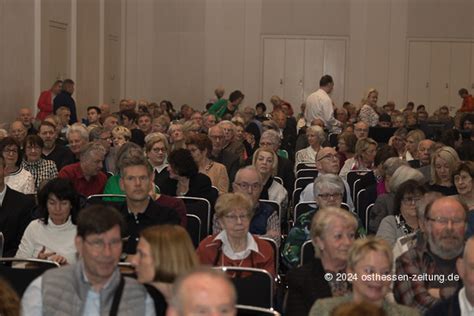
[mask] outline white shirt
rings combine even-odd
[[[229,259],[234,260],[242,260],[246,258],[250,255],[251,251],[259,252],[258,246],[255,240],[251,234],[247,232],[247,248],[240,252],[234,252],[227,237],[227,233],[223,230],[216,236],[214,240],[221,240],[222,244],[222,251]]]
[[[340,126],[343,125],[334,118],[334,110],[331,98],[329,96],[323,89],[318,89],[317,91],[308,96],[306,101],[305,118],[307,126],[310,126],[312,121],[317,118],[322,120],[324,123],[326,128],[331,132],[341,132]]]
[[[474,314],[474,308],[468,300],[466,296],[465,289],[465,287],[463,287],[459,292],[458,296],[459,304],[460,304],[461,316],[473,316]]]

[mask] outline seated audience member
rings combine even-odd
[[[368,234],[372,233],[375,234],[378,230],[381,220],[389,215],[393,215],[395,211],[394,201],[395,197],[395,194],[403,183],[410,180],[414,180],[423,185],[426,182],[421,172],[408,166],[402,165],[397,168],[395,167],[399,164],[394,163],[393,169],[395,170],[390,178],[388,187],[389,189],[388,193],[378,196],[370,213],[369,219]]]
[[[216,125],[217,121],[216,117],[212,114],[206,113],[205,115],[204,113],[203,124],[204,129],[206,132],[207,133],[210,128]]]
[[[79,161],[80,155],[83,148],[89,141],[89,132],[86,127],[79,123],[75,123],[68,130],[66,135],[69,146],[69,148],[76,158],[75,162]]]
[[[343,124],[344,127],[348,122],[349,120],[349,115],[348,111],[344,108],[339,108],[339,107],[334,110],[334,114],[335,118]]]
[[[323,147],[318,153],[315,158],[315,164],[318,171],[318,176],[328,174],[338,175],[339,171],[339,162],[336,150],[331,147]],[[300,202],[309,202],[317,200],[314,194],[314,183],[312,182],[305,187],[301,193],[300,198]],[[348,186],[347,181],[341,178],[344,184],[345,192],[343,198],[351,211],[354,210],[354,205],[350,193],[349,184]]]
[[[56,131],[56,125],[46,120],[39,125],[38,132],[38,136],[43,140],[42,157],[44,159],[53,161],[56,165],[57,170],[61,170],[66,165],[74,163],[75,159],[74,155],[69,148],[59,143],[57,143],[58,135]]]
[[[322,144],[326,141],[326,135],[323,129],[317,125],[313,126],[307,127],[306,134],[309,146],[303,149],[296,152],[295,161],[295,166],[301,163],[306,163],[313,164],[315,160],[316,155],[320,149]]]
[[[445,146],[438,149],[432,154],[431,161],[431,176],[430,186],[431,190],[439,192],[446,196],[451,195],[456,195],[457,191],[455,186],[453,182],[452,174],[456,168],[460,161],[459,157],[457,153],[452,147]]]
[[[58,124],[57,122],[58,128],[58,134],[60,139],[67,142],[67,135],[68,131],[71,126],[72,125],[69,125],[71,114],[71,113],[70,109],[65,106],[61,106],[56,112],[56,116],[58,119]]]
[[[339,134],[337,138],[338,141],[337,146],[337,151],[339,158],[340,169],[342,167],[347,159],[353,158],[355,154],[355,148],[357,141],[357,137],[352,133],[346,132],[342,132],[344,133]]]
[[[43,121],[48,115],[53,114],[53,101],[56,96],[61,92],[62,88],[62,80],[56,80],[53,85],[49,90],[42,91],[37,102],[37,106],[39,110],[35,118],[40,121]]]
[[[35,202],[33,198],[12,189],[5,183],[5,159],[0,156],[0,194],[1,198],[0,211],[0,230],[3,234],[3,257],[12,257],[16,252],[21,239],[25,230],[31,219],[31,212],[34,206]]]
[[[145,138],[145,152],[146,156],[154,171],[154,184],[161,188],[169,178],[168,165],[167,158],[169,151],[169,144],[167,139],[165,135],[161,133],[156,132],[149,135]]]
[[[124,144],[130,141],[132,136],[131,131],[127,128],[123,126],[117,126],[112,129],[112,136],[113,144],[114,148],[119,148]]]
[[[319,210],[330,207],[340,208],[344,192],[344,185],[341,178],[339,176],[331,174],[319,175],[315,180],[313,186],[316,205],[315,208],[298,216],[295,220],[294,225],[289,232],[284,246],[282,255],[283,261],[288,267],[295,267],[299,264],[301,253],[301,247],[305,241],[310,240],[310,228],[312,220]],[[351,212],[346,212],[354,218],[357,224],[357,216]],[[358,233],[361,235],[365,234],[362,228]]]
[[[406,161],[399,158],[395,150],[391,146],[387,146],[381,148],[378,152],[374,161],[377,161],[377,157],[378,158],[385,153],[390,157],[383,161],[383,157],[379,161],[382,161],[382,163],[379,162],[376,169],[374,171],[376,179],[376,188],[375,197],[377,197],[390,192],[390,188],[389,184],[391,178],[398,167],[402,166],[410,166]],[[372,187],[368,187],[367,190],[370,194],[374,193]]]
[[[280,145],[281,140],[279,135],[277,131],[272,130],[268,130],[263,132],[260,141],[260,148],[264,148],[273,150],[277,154],[278,162],[277,167],[278,165],[276,176],[280,177],[283,181],[283,185],[288,192],[293,192],[295,176],[292,163],[289,159],[281,157],[278,153]],[[270,122],[269,120],[264,122]]]
[[[119,116],[116,114],[112,113],[112,114],[103,117],[103,127],[107,130],[111,132],[113,129],[115,127],[119,125]]]
[[[116,160],[116,149],[112,147],[112,133],[108,130],[101,126],[98,126],[91,129],[89,135],[89,142],[97,142],[101,144],[104,148],[106,152],[105,158],[104,159],[103,170],[109,173],[109,174],[113,174],[117,172],[117,168],[115,164]]]
[[[359,139],[367,138],[369,133],[369,125],[366,123],[362,121],[360,121],[354,124],[354,133],[359,141]]]
[[[395,194],[394,203],[394,210],[393,215],[386,216],[381,222],[377,231],[377,236],[385,240],[393,247],[397,239],[412,233],[419,229],[416,206],[417,201],[421,199],[425,191],[424,187],[414,180],[409,180],[400,185]]]
[[[473,292],[474,287],[472,275],[472,267],[474,264],[474,238],[470,237],[466,242],[462,256],[458,257],[456,263],[456,269],[457,273],[461,279],[463,284],[462,288],[459,288],[454,295],[445,300],[443,300],[431,307],[424,315],[428,316],[449,315],[457,316],[468,315],[472,312],[470,308],[474,303],[473,301],[474,291]]]
[[[423,131],[417,129],[415,130],[411,130],[407,135],[406,147],[406,151],[404,156],[403,159],[407,161],[413,161],[418,159],[418,145],[421,141],[425,139],[425,135]],[[417,163],[414,167],[418,167]]]
[[[272,150],[263,148],[259,148],[253,155],[253,165],[260,174],[262,178],[263,188],[259,199],[263,199],[275,201],[280,205],[281,209],[285,212],[288,205],[288,193],[284,187],[273,178],[276,173],[278,160],[276,153]]]
[[[121,229],[123,225],[123,220],[120,214],[113,208],[96,205],[80,211],[77,222],[77,234],[75,238],[76,251],[81,255],[79,261],[75,264],[60,268],[48,270],[29,285],[22,299],[22,310],[25,315],[51,315],[59,313],[65,315],[124,315],[154,315],[154,308],[152,300],[147,293],[145,288],[132,278],[125,278],[121,276],[118,265],[122,251]],[[122,293],[120,298],[113,294],[122,287]],[[60,297],[61,304],[57,304]]]
[[[404,159],[406,152],[406,140],[408,132],[406,128],[398,128],[394,133],[394,135],[389,139],[389,143],[388,144],[397,150],[398,156],[403,159]]]
[[[391,115],[392,121],[392,127],[397,128],[401,128],[405,127],[406,121],[405,122],[405,117],[399,112],[397,112],[401,114]]]
[[[277,123],[278,127],[278,131],[281,137],[281,144],[280,146],[282,150],[286,151],[290,160],[294,160],[296,141],[297,136],[296,127],[296,123],[292,117],[288,117],[283,110],[274,110],[272,114],[273,119]]]
[[[127,128],[131,131],[131,136],[130,141],[131,141],[137,144],[142,147],[144,146],[144,140],[145,134],[137,127],[136,122],[137,124],[138,114],[134,111],[136,110],[129,109],[125,109],[127,110],[120,111],[119,115],[122,122],[122,126]],[[132,100],[132,105],[134,101]]]
[[[373,139],[369,138],[364,138],[358,140],[356,144],[355,151],[355,155],[353,158],[347,159],[340,171],[339,175],[344,179],[347,179],[347,175],[349,171],[353,170],[357,170],[368,171],[373,170],[374,159],[377,152],[377,143]]]
[[[50,179],[57,177],[58,171],[54,162],[50,160],[46,160],[41,157],[42,150],[44,146],[43,140],[37,135],[28,135],[25,140],[25,155],[22,164],[23,168],[31,173],[34,179],[35,183],[35,192],[37,192],[41,184]]]
[[[103,162],[105,155],[105,149],[100,143],[89,143],[82,148],[80,155],[80,161],[76,163],[63,167],[60,171],[58,176],[61,178],[66,178],[71,180],[77,192],[86,197],[95,194],[101,194],[104,190],[105,185],[108,177],[102,172]]]
[[[370,303],[382,308],[387,315],[395,316],[412,315],[419,315],[419,312],[414,309],[388,301],[385,297],[390,290],[390,280],[384,279],[375,279],[369,280],[369,276],[377,276],[380,278],[390,273],[393,264],[392,259],[393,257],[391,248],[385,241],[375,237],[368,237],[355,241],[349,251],[347,265],[347,271],[348,275],[358,275],[352,279],[352,294],[340,297],[327,298],[316,300],[310,311],[309,316],[329,316],[336,307],[347,302]]]
[[[390,128],[391,126],[391,117],[390,115],[386,113],[382,113],[379,117],[379,119],[378,126],[381,127],[386,128]]]
[[[23,124],[27,131],[27,135],[30,135],[37,134],[37,130],[35,128],[33,124],[34,119],[30,108],[21,108],[19,111],[18,120],[20,120]]]
[[[166,134],[169,128],[170,124],[170,120],[168,116],[166,115],[161,115],[159,116],[154,118],[152,122],[152,133],[154,133],[158,132],[164,134]]]
[[[419,167],[420,172],[422,172],[426,179],[431,179],[431,154],[433,151],[435,143],[434,141],[427,139],[426,139],[419,142],[417,150],[417,154]]]
[[[33,221],[29,224],[24,233],[15,258],[34,258],[51,260],[57,262],[62,265],[68,264],[72,264],[76,262],[76,250],[74,242],[76,234],[76,220],[79,210],[79,198],[71,182],[67,179],[55,178],[46,183],[41,189],[38,194],[39,214],[40,218]]]
[[[124,156],[120,163],[120,187],[125,192],[126,198],[126,203],[121,207],[120,211],[126,222],[126,227],[123,234],[128,237],[124,251],[129,254],[135,254],[140,232],[144,229],[150,226],[165,224],[180,224],[180,218],[176,211],[170,208],[160,206],[149,196],[150,190],[153,184],[153,172],[145,157],[131,154],[133,155]]]
[[[473,183],[474,175],[474,162],[470,161],[466,161],[460,163],[454,171],[452,175],[453,179],[453,183],[455,184],[458,194],[456,197],[462,202],[466,204],[469,210],[474,210],[474,187]]]
[[[225,144],[224,137],[224,132],[222,126],[218,125],[214,125],[208,129],[208,135],[212,143],[212,148],[211,159],[217,162],[222,164],[226,167],[230,183],[234,180],[236,172],[239,168],[240,162],[240,157],[227,150],[224,149]]]
[[[245,148],[242,141],[237,140],[235,136],[236,133],[235,128],[236,130],[235,124],[227,120],[225,120],[218,123],[219,126],[221,126],[224,135],[223,142],[223,150],[225,150],[240,158],[242,157],[245,150]]]
[[[185,149],[178,149],[171,152],[169,156],[169,163],[168,170],[170,179],[160,188],[160,192],[167,195],[174,196],[201,197],[209,201],[212,208],[215,203],[217,196],[216,192],[213,190],[211,181],[209,177],[199,172],[197,164],[195,163],[189,150]]]
[[[210,178],[212,185],[218,189],[220,193],[227,193],[229,189],[229,180],[226,168],[223,164],[213,161],[209,158],[212,152],[212,143],[208,136],[204,134],[196,134],[187,138],[186,142],[187,148],[190,152],[195,162],[198,166],[199,172],[206,175]]]
[[[96,127],[103,125],[100,123],[101,119],[101,113],[102,113],[100,108],[96,106],[91,106],[87,108],[87,125],[89,129]]]
[[[185,138],[183,128],[183,124],[179,123],[172,123],[169,128],[168,130],[169,140],[171,148],[170,147],[170,152],[176,149],[185,148]]]
[[[250,221],[253,216],[253,209],[251,200],[242,194],[238,193],[226,193],[219,196],[215,208],[215,214],[220,225],[223,229],[219,234],[206,237],[200,244],[197,250],[197,253],[201,263],[216,266],[233,266],[257,268],[264,269],[275,277],[275,255],[271,245],[267,242],[260,239],[249,232]]]
[[[10,124],[9,135],[13,138],[22,146],[27,135],[27,130],[21,121],[15,121]]]
[[[334,274],[345,271],[347,262],[348,251],[355,239],[357,226],[357,222],[356,218],[346,211],[336,207],[325,206],[312,214],[304,233],[308,232],[308,239],[311,238],[315,253],[315,257],[309,262],[298,268],[290,270],[287,276],[288,284],[288,292],[287,307],[285,315],[292,316],[303,315],[307,315],[315,301],[322,298],[345,295],[350,293],[350,284],[348,280],[337,281],[336,278],[328,279],[324,277],[327,273]],[[292,266],[296,266],[299,262],[301,250],[297,250],[299,256],[292,258]]]
[[[206,313],[220,315],[237,316],[237,310],[236,308],[237,296],[235,288],[233,284],[223,272],[208,268],[199,268],[179,278],[173,286],[172,293],[168,310],[168,316],[177,316],[199,314],[204,310]]]
[[[199,265],[199,260],[196,254],[191,240],[187,232],[184,228],[174,225],[149,226],[140,233],[140,238],[137,248],[137,254],[132,260],[132,264],[135,268],[137,275],[137,280],[145,286],[149,294],[154,301],[156,314],[158,316],[165,316],[168,303],[171,299],[171,290],[173,282],[180,276],[187,273]]]
[[[23,168],[21,163],[22,161],[22,152],[18,143],[13,137],[5,137],[0,144],[4,166],[4,183],[14,190],[29,195],[35,193],[35,182],[31,173]]]
[[[139,113],[137,125],[138,123],[138,127],[145,135],[145,136],[151,133],[152,131],[152,122],[153,118],[151,114],[147,113],[143,113],[141,114],[140,115]]]
[[[396,302],[417,308],[420,312],[424,313],[436,303],[453,295],[460,282],[448,279],[448,275],[456,274],[456,260],[462,253],[464,245],[464,238],[466,227],[466,220],[467,208],[454,197],[442,197],[429,204],[426,209],[424,224],[424,236],[417,239],[415,246],[400,256],[396,261],[396,275],[423,275],[432,281],[424,281],[409,279],[395,281],[393,291]]]

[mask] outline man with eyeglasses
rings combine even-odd
[[[396,260],[396,275],[409,277],[394,282],[394,296],[398,303],[417,308],[421,313],[425,312],[439,301],[446,299],[453,295],[460,283],[456,271],[456,261],[463,251],[468,209],[466,205],[453,197],[442,197],[427,205],[424,217],[424,234],[420,234],[415,245]]]
[[[23,296],[22,303],[23,315],[155,315],[153,303],[145,288],[134,279],[121,276],[118,266],[122,249],[121,231],[123,226],[123,220],[121,216],[114,208],[96,205],[85,209],[80,212],[77,221],[77,235],[75,239],[75,244],[80,257],[78,263],[60,268],[50,269],[31,283]]]
[[[358,140],[363,138],[367,138],[369,134],[369,125],[366,123],[362,121],[358,122],[354,125],[354,133]]]
[[[315,159],[315,166],[318,171],[318,175],[330,174],[339,175],[340,166],[339,161],[336,150],[331,147],[323,147],[317,152]],[[314,182],[307,185],[301,193],[300,198],[300,202],[309,202],[317,200],[314,195]],[[350,210],[353,211],[354,207],[349,187],[347,181],[341,178],[344,184],[345,190],[343,200],[349,207]]]

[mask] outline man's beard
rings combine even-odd
[[[431,251],[436,255],[441,258],[449,260],[449,259],[453,259],[459,256],[462,252],[464,244],[463,238],[459,238],[452,233],[447,232],[441,233],[437,240],[433,237],[432,232],[428,231],[428,241]],[[448,246],[446,247],[441,244],[441,239],[448,237],[449,236],[454,238],[458,241],[458,245]]]

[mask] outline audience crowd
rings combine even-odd
[[[342,315],[344,310],[367,310],[366,315],[466,315],[474,310],[474,180],[474,100],[465,88],[458,91],[463,103],[453,117],[445,104],[433,113],[428,113],[425,105],[397,107],[392,100],[380,105],[379,91],[372,88],[362,95],[360,103],[334,104],[330,96],[335,84],[331,76],[325,75],[300,109],[277,96],[253,106],[244,103],[244,93],[235,89],[226,99],[223,87],[215,89],[215,98],[204,106],[185,104],[176,109],[171,101],[121,100],[117,109],[107,104],[89,106],[82,120],[73,96],[75,83],[71,80],[57,81],[39,97],[36,118],[28,107],[19,109],[18,118],[0,133],[0,229],[3,235],[2,256],[20,259],[41,259],[55,262],[62,267],[48,270],[30,284],[20,301],[24,315],[75,314],[162,315],[186,315],[216,311],[221,315],[235,315],[239,293],[229,281],[249,277],[251,270],[239,272],[208,270],[200,265],[264,269],[274,280],[275,308],[285,315]],[[5,297],[16,296],[9,287],[0,291],[0,311],[5,310]],[[121,275],[118,264],[134,269],[136,280]],[[20,300],[8,298],[9,310],[18,315]],[[204,203],[205,212],[196,211]]]

